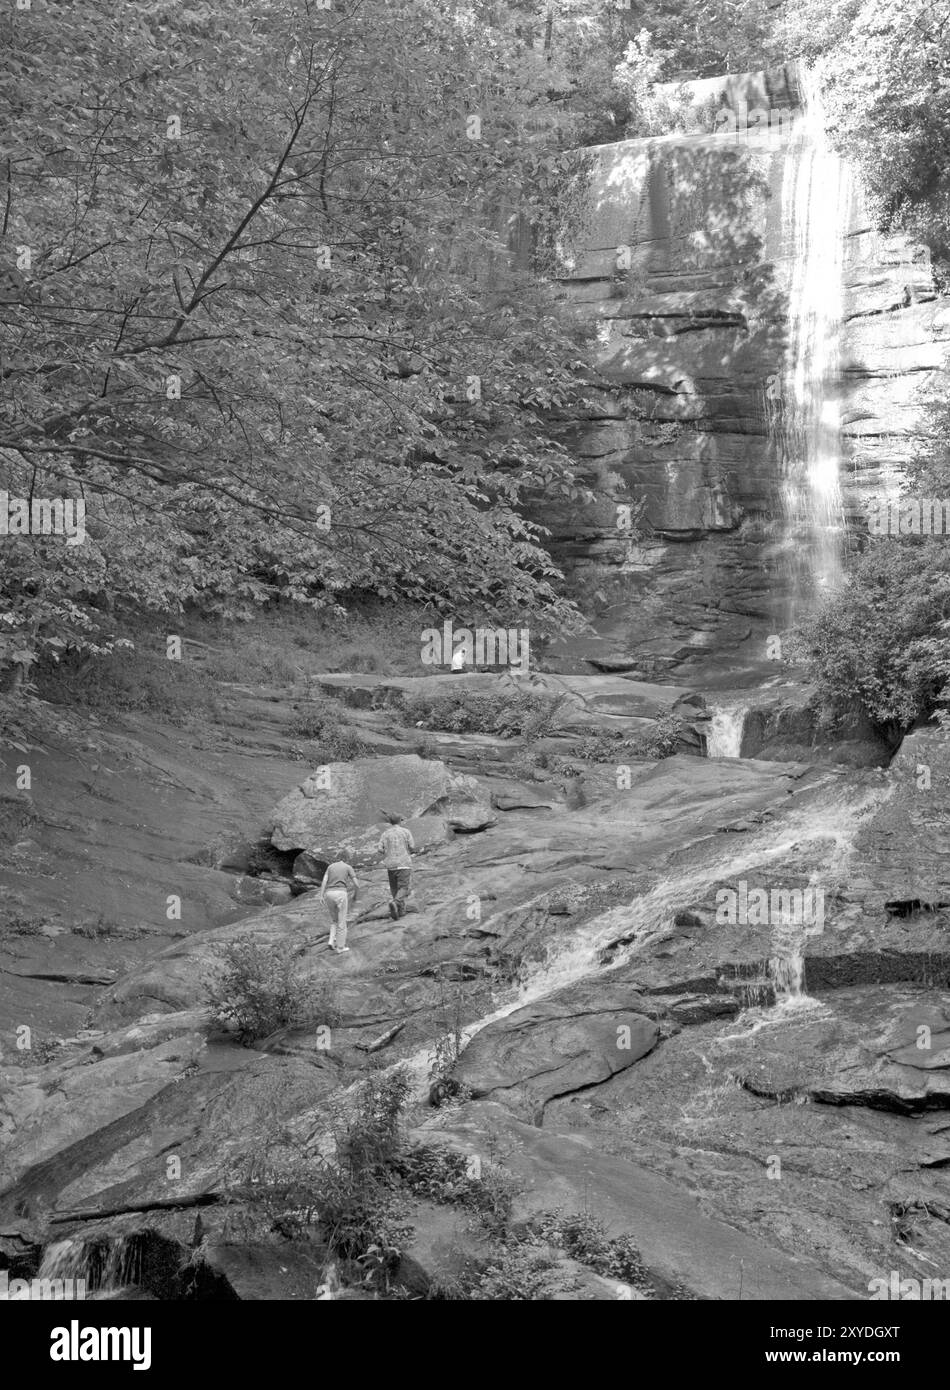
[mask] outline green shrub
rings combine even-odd
[[[430,695],[418,694],[410,697],[401,709],[405,723],[450,732],[484,733],[502,737],[522,737],[530,741],[543,736],[558,727],[558,715],[564,703],[564,696],[551,697],[530,692],[487,694],[461,690]]]
[[[685,726],[684,722],[674,714],[668,713],[660,717],[649,732],[633,740],[634,756],[660,760],[674,754]]]
[[[541,1239],[562,1249],[567,1256],[602,1276],[619,1280],[644,1290],[652,1290],[652,1282],[638,1249],[630,1236],[609,1237],[605,1223],[590,1213],[577,1213],[565,1215],[555,1211],[536,1218],[530,1230]]]
[[[341,652],[334,660],[334,668],[342,672],[367,673],[374,673],[383,671],[386,664],[378,651],[372,648],[350,647]]]
[[[352,1172],[361,1174],[386,1172],[400,1149],[402,1141],[400,1127],[401,1113],[411,1092],[411,1081],[405,1069],[397,1068],[391,1072],[368,1078],[359,1088],[355,1117],[348,1123],[337,1143],[338,1159]]]
[[[642,734],[629,735],[620,730],[607,730],[585,737],[578,746],[576,756],[587,762],[602,763],[613,763],[626,756],[636,760],[648,759],[660,760],[675,753],[685,725],[683,721],[671,712],[658,717],[651,729]]]
[[[606,732],[585,736],[576,747],[576,756],[585,762],[600,763],[614,763],[624,755],[634,756],[635,741],[623,735],[620,730]]]
[[[351,727],[341,720],[341,706],[317,703],[298,716],[288,730],[292,737],[312,740],[319,743],[321,758],[326,761],[348,761],[364,756],[368,750]]]
[[[841,588],[826,600],[812,620],[802,625],[791,641],[789,655],[805,660],[824,708],[834,716],[859,712],[867,717],[880,735],[893,744],[916,722],[931,715],[950,676],[950,622],[950,552],[942,541],[914,542],[914,537],[884,537],[872,541],[855,563]]]
[[[482,1270],[475,1274],[462,1296],[472,1300],[509,1301],[540,1301],[550,1296],[559,1282],[557,1276],[558,1260],[549,1253],[540,1251],[524,1243],[512,1243],[490,1259]]]
[[[227,945],[221,955],[223,971],[207,988],[207,998],[217,1022],[236,1025],[238,1040],[246,1046],[273,1033],[281,1027],[299,1025],[307,1019],[308,987],[295,976],[291,946],[283,943],[266,945],[244,938]]]
[[[253,1147],[231,1192],[265,1211],[274,1230],[287,1236],[298,1236],[305,1227],[316,1223],[331,1253],[342,1262],[345,1280],[387,1289],[412,1229],[403,1220],[404,1201],[399,1188],[397,1166],[402,1148],[401,1115],[412,1086],[408,1075],[403,1068],[369,1078],[357,1090],[350,1111],[339,1108],[334,1126],[335,1150],[333,1157],[308,1149],[307,1144],[280,1130]]]
[[[394,1161],[394,1170],[402,1183],[413,1195],[436,1203],[461,1206],[476,1214],[487,1228],[495,1233],[500,1233],[507,1227],[516,1190],[515,1182],[498,1167],[483,1165],[476,1177],[468,1157],[459,1151],[415,1144],[404,1148]]]

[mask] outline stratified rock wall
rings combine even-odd
[[[695,94],[716,129],[724,111],[740,117],[722,133],[632,140],[582,151],[587,206],[568,257],[563,290],[575,311],[596,327],[595,381],[581,416],[565,426],[565,439],[592,479],[611,480],[617,501],[633,505],[634,540],[612,505],[548,516],[559,559],[598,586],[602,567],[630,578],[630,596],[612,644],[632,656],[636,675],[692,674],[712,657],[764,657],[764,637],[786,625],[795,554],[784,525],[782,482],[790,463],[782,439],[781,383],[789,331],[789,282],[796,251],[792,206],[799,152],[788,107],[796,94],[788,70],[725,80]],[[864,529],[864,501],[898,470],[926,425],[926,400],[947,385],[950,302],[939,297],[926,250],[873,232],[860,190],[856,191],[846,234],[841,394],[843,407],[842,486],[849,523]],[[755,134],[744,127],[772,91],[771,125]]]

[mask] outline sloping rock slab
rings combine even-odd
[[[701,1298],[723,1300],[861,1300],[867,1292],[853,1291],[826,1274],[819,1266],[796,1258],[758,1236],[746,1235],[722,1221],[707,1217],[688,1191],[640,1165],[600,1152],[596,1140],[524,1124],[496,1103],[475,1102],[463,1107],[452,1123],[419,1134],[427,1143],[436,1139],[488,1161],[485,1135],[491,1133],[495,1153],[502,1155],[502,1166],[525,1186],[514,1201],[513,1216],[517,1222],[545,1212],[588,1213],[606,1222],[610,1236],[631,1235],[650,1274],[671,1284],[681,1284]]]
[[[465,1050],[453,1076],[476,1097],[488,1096],[505,1104],[524,1119],[536,1120],[549,1100],[600,1083],[644,1057],[657,1043],[659,1032],[656,1022],[631,1008],[632,992],[592,988],[593,981],[550,999],[538,1001],[482,1029]]]
[[[853,1048],[840,1058],[838,1074],[810,1092],[814,1100],[830,1104],[857,1105],[905,1114],[915,1114],[930,1110],[950,1110],[950,1016],[945,1009],[923,1003],[904,1012],[894,1021],[886,1036]]]

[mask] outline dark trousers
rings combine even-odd
[[[388,869],[390,893],[397,906],[399,916],[404,915],[406,908],[406,901],[410,890],[411,868]]]

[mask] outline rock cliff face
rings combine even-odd
[[[793,74],[783,71],[694,85],[714,134],[632,140],[582,151],[583,206],[562,289],[578,314],[596,327],[596,374],[583,415],[564,430],[571,448],[599,480],[612,477],[617,501],[632,506],[633,533],[610,505],[552,518],[558,555],[580,575],[623,577],[628,587],[622,623],[607,627],[607,650],[625,652],[640,676],[669,672],[696,677],[714,657],[762,659],[765,636],[787,624],[803,538],[789,522],[786,484],[801,462],[782,394],[788,374],[805,202],[826,197],[821,163],[803,179],[802,164],[809,157]],[[873,232],[860,188],[854,187],[838,222],[841,308],[835,389],[841,408],[840,480],[849,527],[864,530],[864,502],[893,479],[926,426],[926,403],[947,384],[950,304],[939,296],[926,249]]]

